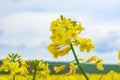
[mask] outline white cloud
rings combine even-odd
[[[120,38],[118,38],[118,39],[110,43],[109,46],[113,48],[120,49]]]
[[[113,52],[109,52],[97,53],[96,52],[89,54],[90,56],[93,55],[94,56],[95,55],[100,58],[104,60],[103,63],[106,64],[117,64],[118,62],[118,60],[117,51],[111,51]]]
[[[59,10],[57,11],[62,10],[66,12],[69,11],[82,11],[80,12],[85,11],[89,11],[89,13],[91,9],[93,11],[95,10],[108,8],[107,9],[117,6],[115,5],[119,5],[120,1],[118,0],[110,0],[112,1],[106,0],[102,0],[98,1],[94,0],[90,1],[92,0],[84,0],[86,1],[80,0],[70,0],[72,1],[68,0],[51,0],[53,1],[49,0],[1,0],[0,2],[0,6],[1,8],[9,10],[9,9],[14,11],[15,8],[15,10],[18,9],[24,9],[28,8],[31,9],[35,8],[45,10],[50,10],[48,11],[53,10],[51,11]]]
[[[23,44],[27,47],[33,47],[38,46],[40,45],[42,41],[46,41],[44,42],[48,41],[48,40],[50,36],[50,28],[49,30],[50,23],[55,17],[56,14],[42,13],[30,13],[24,12],[22,13],[16,13],[8,16],[1,19],[2,22],[0,24],[1,25],[4,27],[3,30],[4,33],[1,39],[2,39],[3,42],[9,45],[11,45],[15,47],[16,46],[20,46],[18,45]]]
[[[16,47],[21,46],[19,45],[23,44],[27,47],[38,47],[43,41],[48,42],[49,40],[50,34],[51,34],[49,29],[50,23],[53,20],[58,17],[59,17],[59,14],[57,13],[48,13],[30,12],[19,12],[21,13],[17,13],[11,14],[7,16],[0,19],[1,22],[0,25],[3,25],[2,30],[4,30],[4,33],[2,39],[3,43],[9,44],[10,45]],[[84,25],[86,30],[82,32],[82,34],[83,36],[92,38],[95,43],[97,44],[105,39],[110,35],[109,33],[111,32],[120,31],[119,27],[120,23],[117,23],[120,21],[115,20],[117,21],[108,22],[110,21],[104,21],[98,20],[89,16],[81,15],[78,14],[64,13],[66,17],[72,18],[72,19],[80,21]],[[113,34],[116,35],[118,34]]]
[[[103,0],[99,1],[93,0],[92,1],[88,0],[85,1],[81,0],[77,0],[73,1],[65,0],[66,1],[62,0],[51,0],[53,1],[49,0],[43,0],[45,1],[41,0],[1,0],[1,2],[0,0],[1,4],[11,4],[9,3],[13,4],[17,3],[20,4],[24,4],[28,5],[26,4],[33,5],[37,4],[38,6],[38,4],[46,6],[45,5],[45,4],[42,3],[46,2],[46,5],[52,5],[52,4],[56,5],[54,3],[58,4],[59,2],[59,5],[62,3],[68,4],[66,3],[71,3],[75,4],[75,3],[77,4],[80,3],[78,4],[82,3],[83,5],[86,4],[92,4],[97,5],[98,4],[99,5],[103,4],[104,5],[110,4],[109,5],[119,4],[117,3],[120,2],[119,0],[110,0],[112,1],[107,0]],[[97,4],[95,4],[95,3],[96,3]],[[62,6],[62,5],[61,4],[61,6]]]

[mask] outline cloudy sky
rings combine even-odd
[[[95,44],[95,50],[88,54],[77,51],[77,55],[81,57],[87,58],[93,55],[99,56],[100,58],[104,59],[104,63],[112,63],[116,64],[118,61],[117,56],[117,52],[120,48],[120,1],[118,0],[0,0],[0,59],[1,59],[9,53],[18,53],[25,59],[35,59],[35,58],[39,59],[43,59],[49,61],[72,61],[73,57],[72,53],[58,59],[54,59],[47,49],[47,45],[51,42],[49,38],[51,33],[49,29],[49,26],[52,20],[56,19],[59,15],[63,14],[64,16],[81,22],[85,28],[85,30],[81,35],[84,37],[88,37],[92,39]]]

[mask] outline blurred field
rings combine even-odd
[[[65,74],[69,71],[69,63],[65,62],[46,62],[44,63],[49,63],[49,67],[51,72],[49,76],[47,77],[37,77],[37,79],[35,80],[86,80],[84,76],[83,76],[79,70],[78,68],[76,74],[68,75]],[[93,64],[82,64],[82,66],[84,70],[87,74],[90,80],[120,80],[120,66],[116,65],[108,64],[110,65],[106,64],[103,65],[105,69],[103,71],[99,71]],[[4,73],[6,72],[0,72],[0,80],[14,80],[11,78],[13,77],[8,74],[10,72]],[[67,66],[68,67],[64,70],[58,73],[55,73],[53,69],[54,66],[64,65],[63,64]],[[30,75],[26,76],[20,75],[16,75],[16,80],[32,80],[32,76]],[[0,64],[2,64],[1,61]]]
[[[53,74],[55,75],[51,75],[47,78],[38,78],[35,80],[86,80],[83,75],[79,74],[69,75],[61,74],[57,75]],[[90,80],[119,80],[120,78],[120,74],[113,73],[112,76],[110,72],[110,74],[103,74],[105,75],[101,74],[87,74]],[[16,80],[32,80],[32,79],[24,77],[25,76],[16,75]],[[13,80],[9,78],[11,77],[8,75],[0,75],[0,80],[9,80]]]
[[[85,72],[98,74],[102,74],[100,73],[104,74],[108,73],[111,69],[112,70],[116,72],[120,73],[120,66],[113,64],[103,64],[103,65],[105,69],[103,71],[99,71],[95,66],[96,65],[90,64],[81,64]],[[67,68],[59,73],[60,74],[65,73],[69,71],[69,63],[65,62],[47,62],[47,61],[44,63],[49,63],[49,67],[51,71],[51,74],[54,74],[55,73],[53,69],[54,66],[59,66],[64,64],[68,67]],[[78,71],[77,69],[77,73],[80,73],[79,69]],[[1,74],[5,72],[0,72]],[[2,64],[1,60],[0,63],[1,64]]]
[[[111,70],[115,71],[116,72],[120,73],[120,66],[113,64],[103,64],[103,65],[105,69],[102,71],[98,70],[95,66],[96,65],[90,64],[81,64],[81,65],[83,68],[85,72],[94,73],[99,74],[103,73],[101,74],[106,74],[107,73]],[[54,73],[53,67],[57,65],[57,66],[65,64],[67,67],[66,69],[60,72],[61,73],[66,73],[69,69],[69,63],[65,62],[47,62],[45,63],[49,63],[50,68],[52,73]],[[77,73],[80,73],[79,69],[78,71],[77,69]]]

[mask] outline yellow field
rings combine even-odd
[[[80,74],[68,75],[62,74],[58,74],[60,75],[48,75],[50,76],[46,78],[44,77],[35,79],[38,80],[86,80],[84,76]],[[119,74],[115,72],[112,71],[107,74],[102,75],[104,74],[87,74],[90,80],[120,80],[120,74]],[[25,77],[21,75],[16,75],[16,80],[32,80],[30,77],[32,76],[26,77]],[[8,75],[0,75],[0,80],[12,80],[12,78]]]

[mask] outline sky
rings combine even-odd
[[[46,61],[72,61],[74,58],[71,52],[68,55],[61,57],[57,59],[54,59],[47,49],[47,47],[50,43],[51,42],[50,37],[51,34],[50,29],[50,23],[57,18],[62,14],[63,15],[67,18],[70,18],[77,21],[81,22],[85,29],[86,30],[81,33],[81,36],[90,38],[92,39],[94,44],[95,44],[95,50],[90,53],[83,53],[79,52],[76,48],[77,55],[80,57],[87,58],[94,55],[98,56],[104,60],[103,64],[104,63],[109,63],[114,64],[118,64],[117,53],[120,48],[120,0],[51,0],[0,0],[0,60],[4,57],[9,53],[17,53],[27,60],[28,59],[42,59]]]

